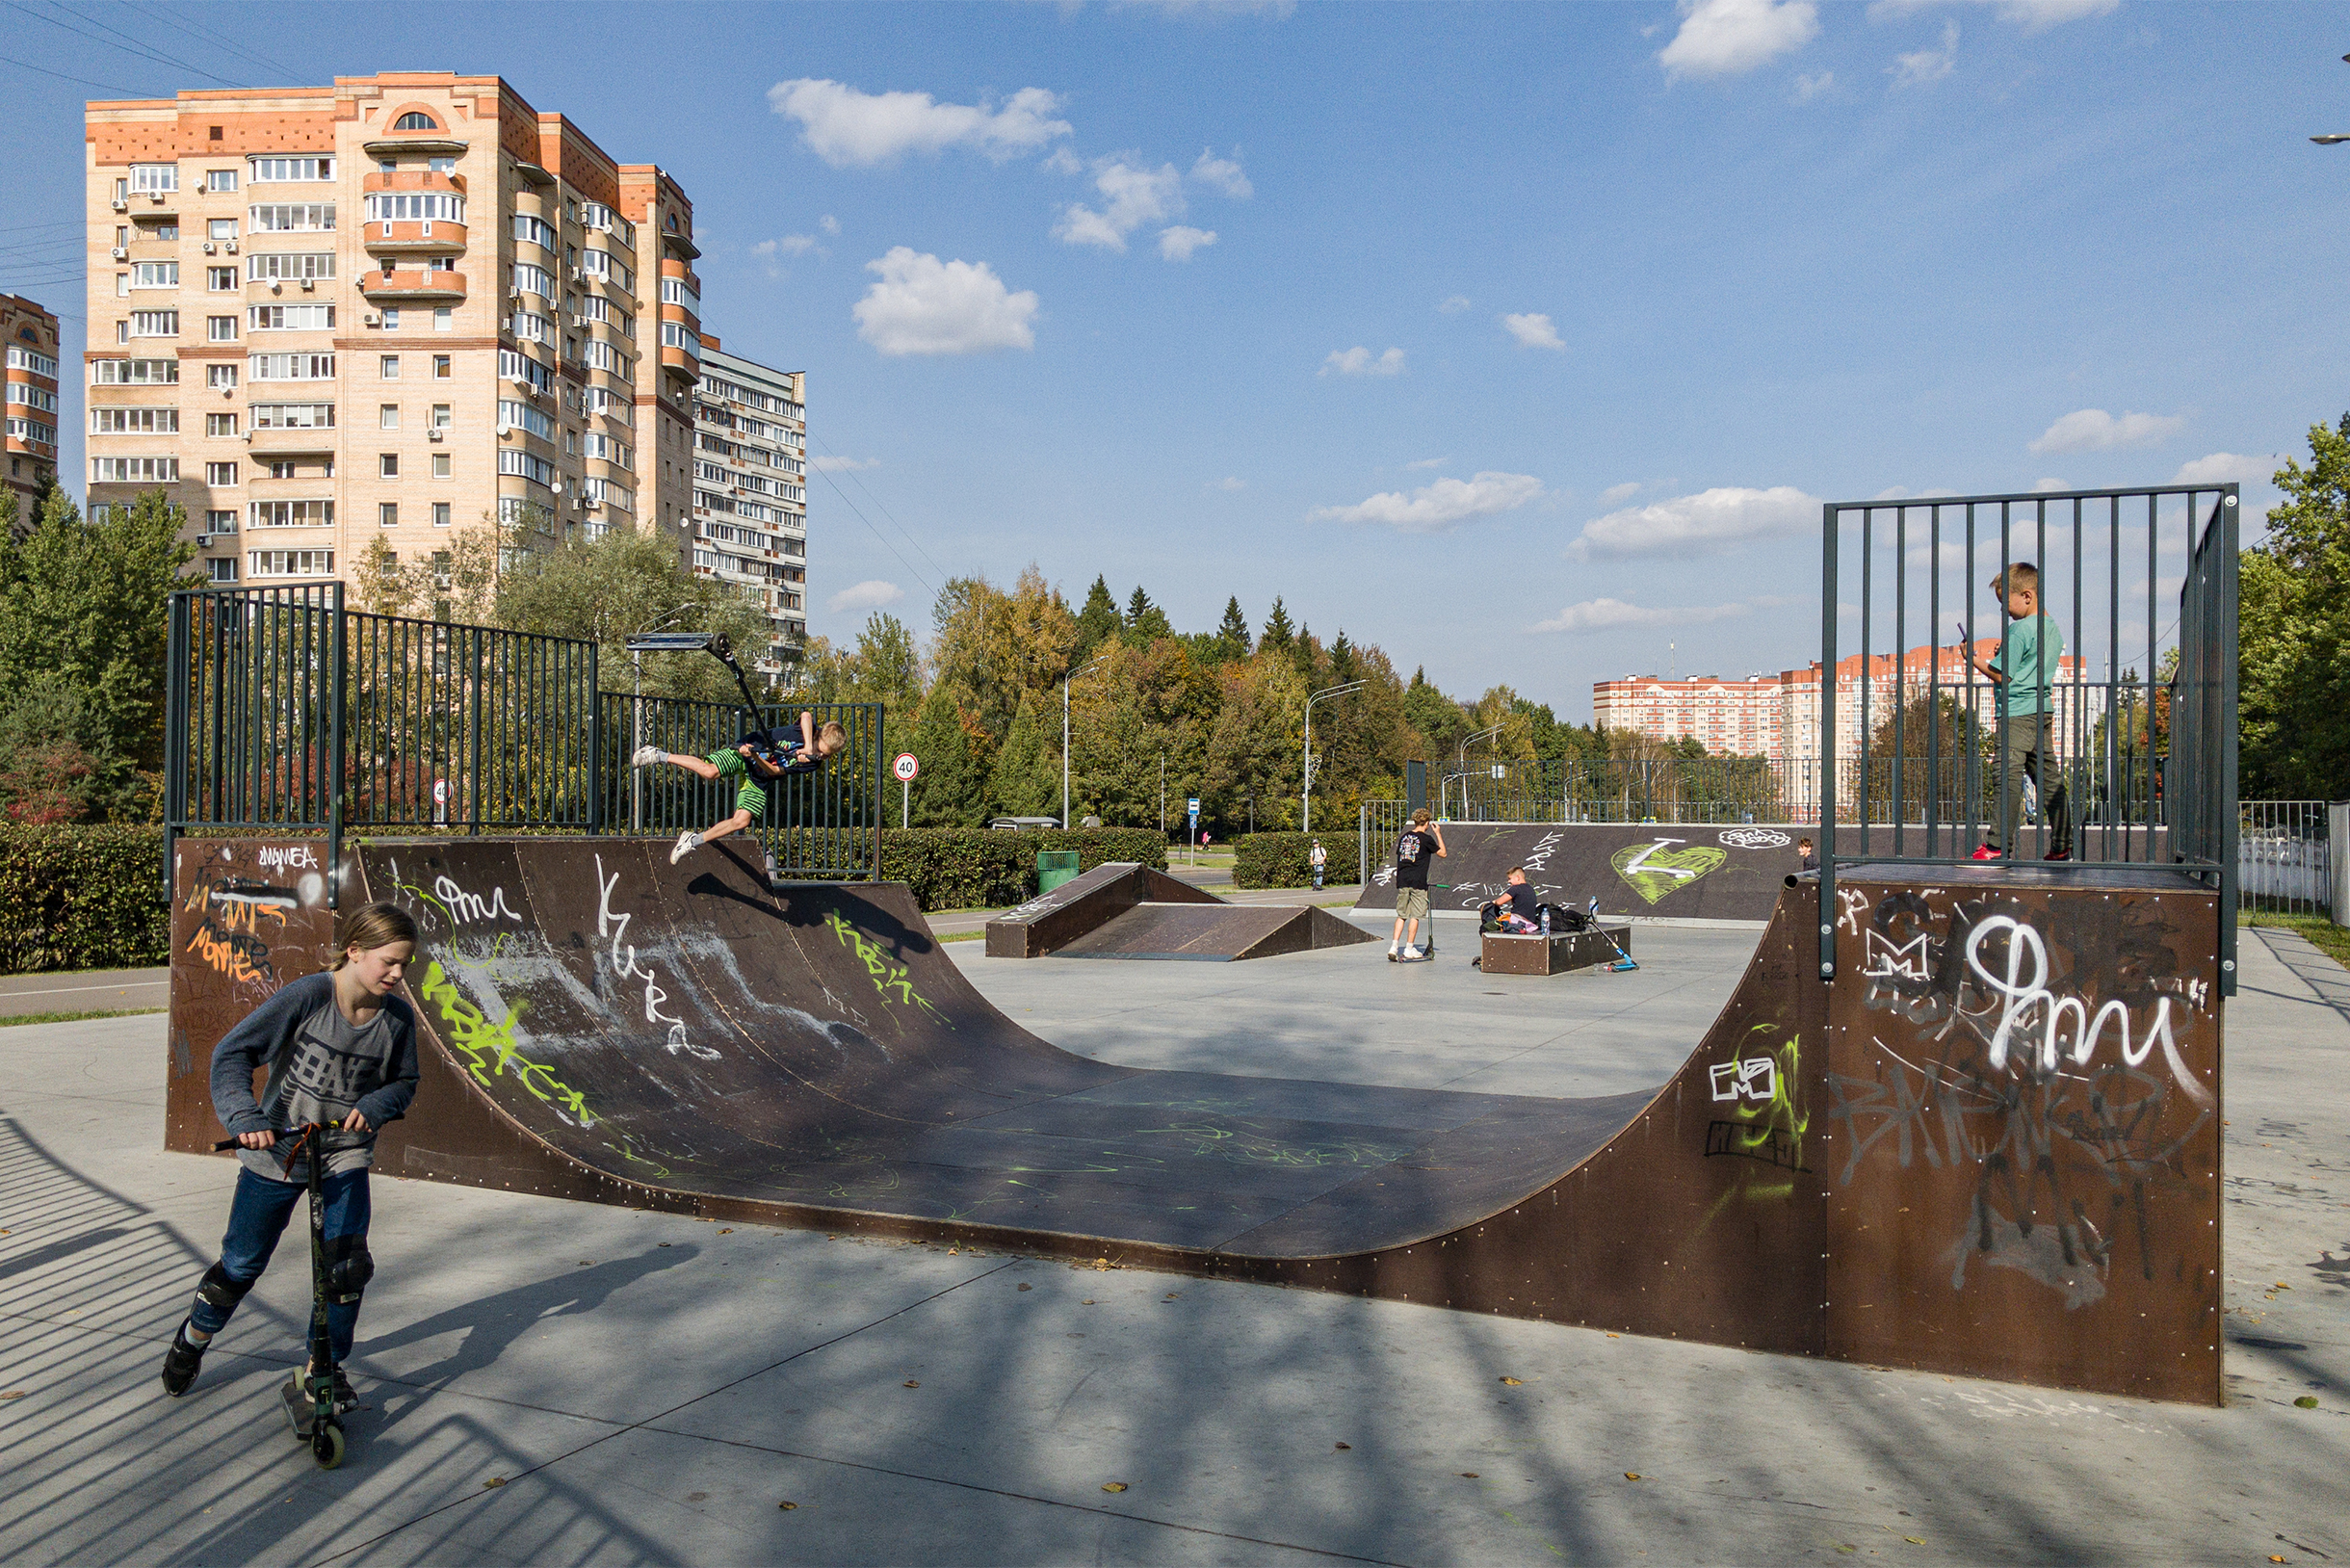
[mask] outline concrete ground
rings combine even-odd
[[[2227,1015],[2229,1406],[2155,1404],[1650,1340],[1321,1294],[696,1220],[384,1178],[375,1182],[377,1278],[361,1326],[352,1461],[324,1474],[287,1437],[273,1389],[297,1358],[307,1286],[299,1232],[177,1402],[155,1386],[160,1354],[220,1234],[233,1174],[225,1162],[159,1153],[164,1025],[157,1016],[16,1028],[0,1056],[0,1557],[12,1563],[217,1562],[1698,1562],[1804,1560],[2301,1563],[2350,1558],[2350,976],[2286,932],[2258,931],[2244,941],[2242,992]],[[1660,1081],[1729,990],[1756,932],[1640,930],[1637,973],[1486,981],[1455,939],[1435,965],[1393,967],[1370,945],[1243,965],[988,961],[970,942],[948,950],[1011,1015],[1065,1047],[1121,1062],[1538,1093],[1603,1092]]]

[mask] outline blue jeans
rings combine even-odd
[[[241,1168],[220,1259],[221,1269],[239,1285],[248,1286],[262,1275],[291,1217],[306,1204],[306,1185],[266,1178]],[[326,1238],[366,1237],[371,1215],[371,1198],[366,1168],[323,1178],[324,1228]],[[352,1355],[359,1302],[331,1303],[327,1313],[335,1363],[344,1364]],[[197,1331],[215,1335],[224,1327],[236,1309],[216,1307],[198,1294],[188,1320]],[[309,1320],[305,1310],[302,1332],[306,1346]]]

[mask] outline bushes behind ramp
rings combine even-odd
[[[163,834],[160,826],[137,824],[0,824],[0,973],[145,967],[169,962],[170,917],[161,887]]]
[[[924,910],[1010,906],[1034,895],[1037,889],[1036,854],[1041,850],[1075,849],[1083,872],[1112,861],[1136,862],[1161,870],[1166,869],[1166,838],[1156,829],[1107,828],[1028,831],[963,828],[881,830],[882,879],[907,881]]]
[[[1242,889],[1312,886],[1311,845],[1319,837],[1326,852],[1325,885],[1352,885],[1360,880],[1360,846],[1357,832],[1351,827],[1340,834],[1316,834],[1293,831],[1249,833],[1235,840],[1234,885]]]

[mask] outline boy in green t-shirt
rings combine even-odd
[[[2022,808],[2023,779],[2028,775],[2039,793],[2049,846],[2045,859],[2061,862],[2073,858],[2069,803],[2062,769],[2052,756],[2052,689],[2061,665],[2063,639],[2054,622],[2039,611],[2039,572],[2031,562],[2017,562],[1990,582],[1993,591],[2002,597],[2010,622],[1998,654],[1990,661],[1980,660],[1967,642],[1967,661],[1998,688],[2000,718],[2000,792],[2003,803],[2001,830],[1989,834],[1973,859],[1995,859],[2015,846]]]
[[[734,812],[706,829],[681,831],[669,854],[672,865],[711,841],[744,830],[765,815],[769,799],[764,786],[792,773],[817,771],[845,745],[844,726],[831,720],[817,728],[810,712],[802,711],[796,731],[786,725],[746,736],[739,745],[711,751],[706,757],[667,752],[653,745],[640,747],[631,759],[635,767],[643,768],[665,763],[678,767],[708,780],[734,780],[737,788]]]

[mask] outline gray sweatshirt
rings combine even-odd
[[[415,1094],[419,1071],[414,1017],[405,999],[387,994],[367,1025],[352,1026],[335,1006],[332,974],[319,973],[290,983],[249,1014],[222,1040],[212,1055],[210,1085],[216,1113],[228,1133],[277,1132],[311,1122],[333,1124],[356,1109],[367,1120],[369,1132],[323,1134],[329,1175],[369,1166],[378,1128],[402,1116]],[[278,1150],[239,1150],[244,1167],[272,1179],[307,1181],[306,1165],[282,1166]],[[253,1070],[269,1067],[263,1101],[256,1101],[251,1085]]]

